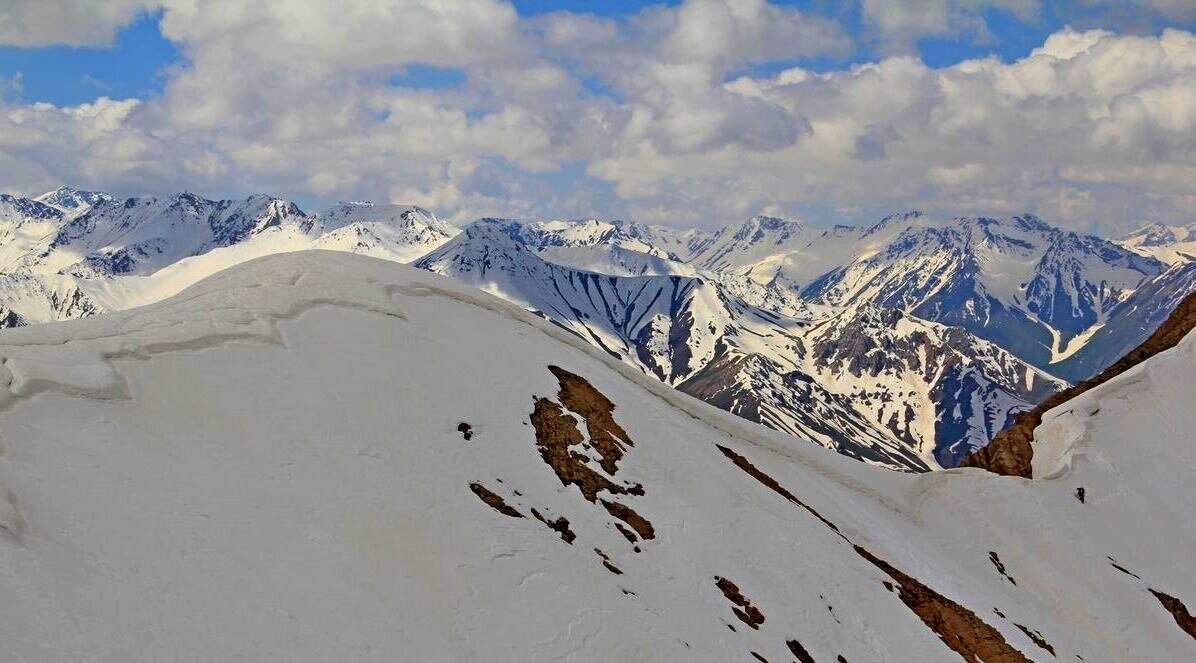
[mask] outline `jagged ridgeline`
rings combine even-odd
[[[687,230],[602,220],[550,221],[483,219],[460,230],[418,207],[355,202],[312,213],[276,197],[257,195],[241,200],[210,200],[191,194],[129,198],[65,188],[34,198],[0,196],[0,324],[7,327],[83,317],[157,302],[214,273],[259,256],[309,249],[355,252],[419,266],[464,281],[536,312],[648,376],[753,421],[871,463],[912,472],[953,466],[1009,424],[1016,415],[1077,380],[1093,375],[1141,342],[1196,285],[1191,229],[1151,225],[1116,242],[1060,230],[1031,215],[1005,218],[938,218],[916,213],[893,215],[872,226],[839,226],[826,230],[768,216],[718,230]]]

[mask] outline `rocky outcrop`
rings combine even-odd
[[[1095,377],[1077,384],[1050,397],[1031,410],[1018,414],[1013,424],[996,435],[989,445],[966,456],[959,466],[983,468],[997,474],[1031,478],[1032,445],[1034,432],[1046,412],[1115,377],[1155,355],[1177,345],[1196,325],[1196,292],[1185,298],[1162,325],[1143,343]]]

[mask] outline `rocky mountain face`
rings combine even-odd
[[[669,229],[589,222],[533,223],[530,230],[511,220],[497,223],[507,237],[550,262],[552,247],[603,247],[603,241],[691,265],[698,271],[600,269],[602,261],[568,255],[558,262],[622,277],[629,274],[680,275],[712,283],[721,297],[802,322],[812,330],[814,320],[832,320],[820,349],[839,347],[838,363],[808,359],[811,332],[784,332],[802,339],[801,350],[778,343],[760,352],[742,339],[776,332],[738,332],[733,339],[715,333],[699,355],[687,348],[682,355],[697,359],[692,376],[647,369],[669,383],[744,416],[875,462],[921,464],[867,455],[860,450],[880,443],[862,431],[881,429],[892,454],[894,440],[921,455],[924,464],[951,466],[1008,424],[1012,415],[1066,384],[1056,376],[1078,381],[1103,368],[1144,338],[1196,284],[1191,262],[1168,263],[1096,237],[1060,230],[1035,217],[937,219],[917,212],[890,216],[869,227],[839,226],[819,233],[796,223],[760,217],[716,232],[688,231],[683,238]],[[911,321],[944,323],[951,333],[896,344],[879,331],[893,327],[893,311]],[[940,365],[902,349],[916,346],[964,348],[963,359]],[[670,339],[690,338],[676,327],[702,326],[701,317],[677,310],[668,314]],[[485,287],[479,269],[447,265],[442,261],[422,265]],[[490,290],[539,310],[536,297],[509,283]],[[859,364],[892,355],[904,370],[865,374]],[[860,383],[863,375],[875,382],[898,374],[916,388],[899,389]],[[732,306],[720,306],[730,312],[703,327],[718,330],[727,318],[739,322],[745,317]],[[854,403],[868,425],[850,424],[842,403]],[[806,407],[803,417],[792,412],[813,401],[823,410]],[[534,274],[538,270],[514,268],[512,273]]]
[[[348,202],[308,217],[309,227],[306,234],[313,237],[311,248],[343,251],[373,256],[408,263],[442,244],[457,233],[458,229],[439,219],[432,213],[420,207],[397,205],[380,205],[369,202]]]
[[[97,204],[111,200],[113,196],[102,192],[78,190],[70,187],[62,187],[37,197],[35,200],[60,210],[68,216],[75,216],[84,213]]]
[[[847,306],[862,301],[905,310],[919,317],[964,328],[997,343],[1046,371],[1062,358],[1076,337],[1095,325],[1105,323],[1108,310],[1142,284],[1165,271],[1165,265],[1152,258],[1140,256],[1106,240],[1059,230],[1034,217],[937,219],[919,215],[889,219],[868,230],[855,243],[858,254],[804,286],[803,294],[818,301]]]
[[[669,275],[630,277],[595,273],[546,262],[535,249],[515,240],[509,223],[479,222],[413,265],[468,283],[533,310],[619,359],[672,386],[746,418],[835,449],[847,455],[895,468],[919,470],[950,464],[1002,428],[1010,416],[1065,384],[963,330],[922,321],[897,310],[869,306],[841,309],[814,307],[793,299],[782,314],[776,305],[790,290],[762,285],[746,279]]]
[[[29,254],[19,265],[35,273],[59,273],[87,278],[124,275],[148,275],[182,259],[241,242],[273,227],[301,226],[306,218],[295,204],[265,196],[252,196],[243,201],[212,201],[187,193],[167,198],[131,198],[120,201],[106,198],[66,223],[46,242],[42,251]]]
[[[709,234],[693,244],[690,248],[687,259],[697,265],[712,270],[742,269],[746,267],[748,272],[767,271],[770,266],[769,259],[778,254],[790,254],[804,248],[813,238],[814,232],[803,224],[774,217],[757,216],[738,226],[729,226]]]
[[[1190,293],[1196,292],[1196,261],[1175,263],[1158,276],[1145,282],[1131,294],[1116,304],[1107,314],[1105,323],[1091,329],[1083,345],[1052,367],[1055,374],[1073,381],[1086,380],[1111,365],[1149,337],[1168,317]]]
[[[1116,240],[1118,244],[1141,255],[1153,257],[1169,264],[1189,262],[1196,260],[1196,223],[1185,226],[1172,226],[1155,223],[1143,227]]]
[[[1176,305],[1165,320],[1146,340],[1095,376],[1052,395],[1030,410],[1018,414],[1013,424],[995,436],[990,444],[972,452],[962,459],[960,466],[982,468],[997,474],[1030,478],[1034,477],[1034,436],[1046,413],[1120,376],[1160,353],[1176,347],[1196,328],[1196,292],[1191,292]]]
[[[217,271],[260,256],[314,248],[366,254],[445,274],[524,306],[657,380],[754,421],[869,462],[912,471],[952,466],[1048,394],[1097,372],[1146,337],[1196,284],[1196,266],[1181,249],[1157,257],[1158,249],[1183,245],[1183,229],[1152,229],[1115,242],[1061,230],[1033,216],[938,218],[915,212],[889,216],[870,226],[815,229],[796,222],[762,216],[719,230],[681,230],[620,221],[482,219],[462,233],[419,207],[354,202],[309,214],[287,200],[261,195],[219,202],[190,194],[120,199],[101,193],[62,188],[34,199],[0,196],[0,316],[0,325],[11,326],[86,316],[156,302]]]
[[[940,218],[914,212],[889,216],[869,227],[837,226],[819,233],[796,223],[756,218],[743,225],[701,235],[681,257],[756,281],[782,283],[800,290],[803,300],[835,307],[852,307],[865,303],[902,310],[919,318],[961,327],[1014,353],[1018,357],[1050,373],[1073,381],[1089,377],[1144,339],[1193,286],[1188,265],[1194,261],[1187,245],[1195,236],[1189,228],[1152,226],[1114,242],[1057,228],[1034,216]],[[668,238],[667,229],[643,235]],[[671,237],[662,242],[674,246],[679,243]]]
[[[0,199],[0,305],[5,309],[0,324],[8,326],[75,318],[155,301],[230,265],[261,255],[305,249],[321,248],[367,254],[402,261],[414,259],[449,239],[457,231],[425,210],[412,206],[347,203],[310,215],[290,201],[258,194],[242,200],[210,200],[187,192],[167,197],[115,198],[108,194],[62,188],[32,199],[3,195]]]
[[[0,333],[0,642],[10,660],[484,661],[560,661],[1036,662],[1189,661],[1196,655],[1193,495],[1196,480],[1195,335],[1047,414],[1034,440],[1035,480],[1016,480],[973,469],[916,474],[885,471],[744,420],[683,394],[549,320],[460,282],[405,265],[342,252],[302,251],[261,257],[218,272],[180,294],[139,309]],[[857,324],[926,328],[879,308]],[[855,363],[862,376],[885,369],[865,357]]]

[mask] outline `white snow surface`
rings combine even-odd
[[[187,193],[162,198],[144,197],[119,201],[107,194],[79,191],[65,187],[31,200],[0,194],[0,300],[5,311],[14,311],[26,323],[50,322],[156,302],[231,265],[265,255],[311,249],[339,250],[408,263],[445,242],[460,231],[420,207],[364,202],[341,203],[325,211],[308,214],[286,200],[259,194],[240,200],[210,200]]]
[[[1033,476],[1051,478],[1065,474],[1078,462],[1090,462],[1107,469],[1104,455],[1113,447],[1127,456],[1139,455],[1143,471],[1164,475],[1173,474],[1171,465],[1176,461],[1167,454],[1142,453],[1141,444],[1151,444],[1148,438],[1135,439],[1135,435],[1154,435],[1159,427],[1171,429],[1175,435],[1191,437],[1196,428],[1196,417],[1191,404],[1196,403],[1196,389],[1191,384],[1191,372],[1196,363],[1196,334],[1189,333],[1178,345],[1143,363],[1045,413],[1034,437]],[[1191,471],[1194,467],[1181,468],[1176,478],[1184,480],[1184,469]],[[1156,421],[1153,427],[1143,429],[1142,421]]]
[[[1124,247],[1141,255],[1153,257],[1169,264],[1177,264],[1196,261],[1196,222],[1185,226],[1171,226],[1154,222],[1118,239],[1117,243]]]
[[[884,584],[894,580],[853,550],[853,543],[972,611],[1031,661],[1178,661],[1196,658],[1196,646],[1147,588],[1196,604],[1196,531],[1191,526],[1196,468],[1192,340],[1085,396],[1093,403],[1066,413],[1084,433],[1061,447],[1068,463],[1048,463],[1050,479],[1020,480],[964,469],[917,475],[886,472],[761,428],[672,390],[521,308],[434,274],[367,257],[320,251],[268,256],[228,269],[160,303],[102,317],[0,331],[0,495],[0,650],[12,661],[664,661],[793,660],[785,641],[798,640],[816,661],[960,661]],[[655,525],[655,538],[631,544],[607,512],[558,480],[539,455],[529,418],[535,397],[559,398],[551,364],[585,378],[615,405],[613,416],[631,439],[615,478],[644,485],[643,496],[617,496]],[[716,444],[740,454],[837,527],[842,535],[731,464]],[[766,618],[757,631],[737,620],[714,578],[728,577]],[[526,518],[503,516],[470,492],[478,481]],[[530,514],[533,507],[547,518],[566,517],[577,538],[569,545]],[[1015,623],[1038,632],[1057,654],[1038,648]],[[1043,428],[1061,420],[1070,403],[1053,412]],[[1010,579],[997,572],[989,553],[997,553]],[[474,429],[469,442],[456,429],[463,421]],[[604,569],[598,548],[622,574]]]

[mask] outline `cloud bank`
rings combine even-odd
[[[0,43],[21,46],[110,43],[118,29],[146,11],[160,11],[160,30],[183,54],[158,97],[119,100],[103,97],[75,107],[20,103],[0,87],[0,175],[12,190],[35,193],[63,182],[133,193],[188,189],[224,193],[266,191],[325,199],[372,198],[423,204],[456,221],[482,216],[614,216],[679,226],[729,223],[765,209],[797,215],[817,207],[825,218],[852,218],[912,207],[954,214],[1035,212],[1056,222],[1087,230],[1116,233],[1147,220],[1191,222],[1196,180],[1196,35],[1174,28],[1137,35],[1094,29],[1061,29],[1030,54],[1010,63],[987,57],[935,70],[908,53],[910,43],[921,36],[967,33],[983,39],[985,11],[995,7],[1031,21],[1044,9],[1033,0],[860,1],[866,36],[848,34],[837,20],[758,0],[692,0],[615,19],[565,11],[527,18],[500,0],[344,0],[339,3],[166,0],[162,2],[21,0],[0,13]],[[877,40],[882,58],[830,71],[771,67],[761,76],[757,65],[848,56],[858,38]],[[439,88],[405,87],[402,77],[419,66],[459,72],[461,83]],[[1189,2],[1142,0],[1142,12],[1183,20],[1193,13]],[[1100,0],[1083,0],[1091,12],[1103,11]]]

